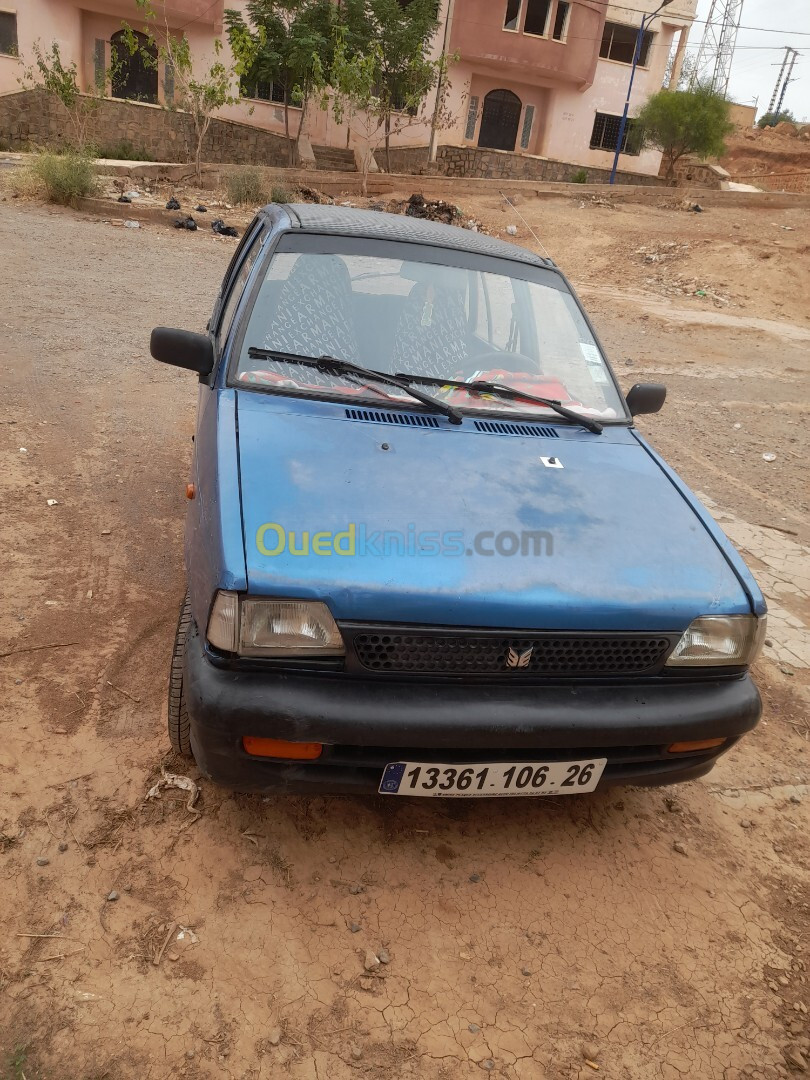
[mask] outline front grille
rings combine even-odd
[[[603,635],[557,634],[518,637],[502,634],[446,634],[397,632],[393,629],[389,632],[359,632],[353,635],[354,652],[361,666],[371,671],[391,673],[458,674],[497,674],[512,677],[522,675],[546,676],[633,675],[648,674],[659,668],[673,643],[668,637],[630,634]]]

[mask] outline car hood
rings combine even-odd
[[[324,600],[338,620],[537,629],[683,630],[697,614],[751,612],[750,601],[731,565],[688,500],[630,430],[609,427],[600,435],[557,424],[545,438],[480,431],[471,419],[453,428],[441,417],[436,428],[350,419],[358,410],[240,391],[237,396],[240,481],[249,593]]]

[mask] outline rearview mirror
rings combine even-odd
[[[201,377],[210,374],[214,364],[214,353],[211,339],[207,336],[179,329],[163,327],[155,327],[150,336],[150,350],[152,357],[161,362],[197,372]]]
[[[630,390],[626,396],[626,402],[631,415],[655,413],[661,410],[666,398],[666,387],[659,383],[637,383]]]

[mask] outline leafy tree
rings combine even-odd
[[[697,85],[694,89],[687,91],[662,90],[652,95],[642,108],[637,118],[636,127],[644,144],[662,150],[667,166],[666,178],[674,181],[676,163],[686,154],[695,154],[703,158],[721,156],[725,149],[724,139],[734,128],[729,119],[729,104],[724,96],[705,86]]]
[[[413,0],[404,7],[399,0],[368,0],[368,24],[372,44],[378,47],[378,62],[377,85],[380,111],[383,121],[386,168],[390,173],[390,138],[392,127],[397,128],[396,114],[406,110],[413,110],[423,100],[436,78],[435,65],[429,61],[429,51],[438,26],[438,6],[435,0]]]
[[[112,78],[114,65],[104,71],[98,72],[93,86],[83,93],[79,83],[77,66],[75,62],[67,65],[62,60],[58,43],[53,41],[49,49],[43,50],[38,40],[32,47],[35,62],[24,70],[20,83],[25,88],[39,87],[57,98],[65,106],[73,132],[73,143],[78,151],[83,152],[87,146],[87,131],[91,118],[105,96],[107,82]]]
[[[307,110],[314,91],[318,89],[314,57],[318,57],[320,66],[331,65],[333,32],[337,11],[331,0],[248,0],[246,21],[241,11],[231,9],[225,10],[225,20],[232,52],[242,68],[244,86],[266,81],[280,83],[284,89],[284,108],[285,130],[290,150],[290,164],[294,163],[295,152],[290,136],[289,105],[300,102],[302,108],[298,136],[304,133]]]
[[[234,67],[227,67],[219,57],[222,50],[222,43],[218,38],[214,42],[215,57],[204,71],[195,73],[189,42],[185,34],[179,37],[174,36],[164,16],[164,25],[158,28],[156,14],[149,0],[135,0],[136,8],[146,24],[146,45],[141,45],[141,40],[127,23],[123,23],[124,41],[131,55],[139,53],[145,65],[154,69],[162,64],[173,73],[175,92],[181,106],[191,115],[195,136],[194,159],[197,184],[202,182],[201,158],[203,142],[214,114],[221,106],[237,103],[240,97],[232,92],[233,81],[240,76],[251,55],[249,49],[244,48]]]
[[[781,110],[774,112],[766,112],[757,122],[757,126],[761,129],[768,127],[774,127],[779,123],[784,121],[793,123],[797,122],[795,117],[790,110]]]

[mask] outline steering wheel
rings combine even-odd
[[[514,352],[502,352],[494,350],[471,358],[474,365],[465,373],[470,374],[478,370],[486,370],[491,368],[541,377],[542,373],[538,370],[536,361],[523,354]]]

